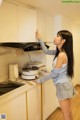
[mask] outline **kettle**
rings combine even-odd
[[[18,64],[9,64],[9,80],[12,81],[16,81],[19,76],[18,68]]]

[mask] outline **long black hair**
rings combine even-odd
[[[62,39],[65,39],[65,41],[61,49],[63,50],[61,51],[65,51],[66,54],[68,59],[68,66],[67,70],[67,74],[71,79],[74,75],[74,61],[73,48],[73,38],[72,33],[66,30],[62,30],[60,31],[56,34],[62,37]],[[59,53],[60,52],[58,48],[56,46],[56,52],[54,60],[58,55]]]

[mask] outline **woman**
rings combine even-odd
[[[66,30],[62,30],[58,32],[56,37],[54,39],[54,43],[56,46],[56,50],[48,50],[41,39],[41,38],[37,31],[36,33],[36,37],[40,43],[45,54],[54,55],[55,55],[55,57],[53,61],[53,70],[52,68],[51,73],[38,80],[37,79],[37,83],[40,83],[45,81],[49,79],[53,79],[53,81],[56,87],[56,94],[59,101],[59,103],[61,107],[63,115],[63,119],[66,120],[73,120],[72,116],[71,105],[71,99],[75,94],[75,90],[71,81],[72,77],[73,79],[74,73],[74,65],[73,48],[73,37],[71,33],[72,32],[70,32]]]

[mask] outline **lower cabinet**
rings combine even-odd
[[[56,90],[52,80],[47,80],[46,82],[42,83],[42,88],[41,86],[42,92],[42,109],[43,113],[42,120],[46,120],[46,118],[48,118],[58,106],[58,104],[59,106],[58,101],[56,97]]]
[[[26,104],[26,100],[25,97],[26,99],[26,94],[25,93],[21,95],[9,100],[10,101],[4,102],[4,103],[0,105],[0,114],[3,113],[1,114],[6,114],[7,118],[6,120],[27,120],[26,107],[25,108]],[[5,99],[7,99],[6,97]]]
[[[22,94],[14,96],[15,97],[12,97],[15,93],[16,95],[15,91],[13,95],[11,93],[8,97],[6,94],[4,101],[1,97],[2,101],[1,103],[0,101],[0,114],[2,113],[7,115],[7,120],[46,120],[49,116],[58,106],[58,100],[57,102],[55,87],[52,80],[47,80],[46,82],[39,84],[38,84],[35,86],[31,87],[31,89],[29,89]],[[4,98],[3,95],[2,97]]]
[[[40,89],[41,85],[39,83],[38,85],[33,87],[32,89],[28,90],[27,95],[27,110],[28,114],[27,112],[28,116],[27,118],[29,119],[27,120],[41,120],[41,87]]]
[[[56,90],[52,80],[47,80],[46,82],[39,84],[38,84],[31,89],[27,91],[26,95],[27,99],[27,116],[28,114],[27,119],[30,120],[46,120],[55,110],[59,105],[58,101],[56,97]]]

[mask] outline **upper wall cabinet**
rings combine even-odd
[[[46,42],[52,42],[53,44],[54,36],[54,21],[53,16],[47,15],[46,18]]]
[[[33,9],[25,8],[27,7],[22,7],[18,6],[18,41],[21,42],[35,42],[36,41],[35,34],[37,27],[37,11]]]
[[[38,11],[38,31],[40,34],[44,42],[46,42],[46,16],[44,12],[40,11]]]
[[[0,8],[0,42],[11,42],[15,41],[16,43],[17,39],[17,6],[6,2],[3,2],[2,6]]]
[[[53,41],[54,31],[54,21],[53,16],[47,14],[47,13],[40,11],[38,11],[38,30],[41,35],[41,36],[43,40],[43,41],[48,42],[52,42]]]

